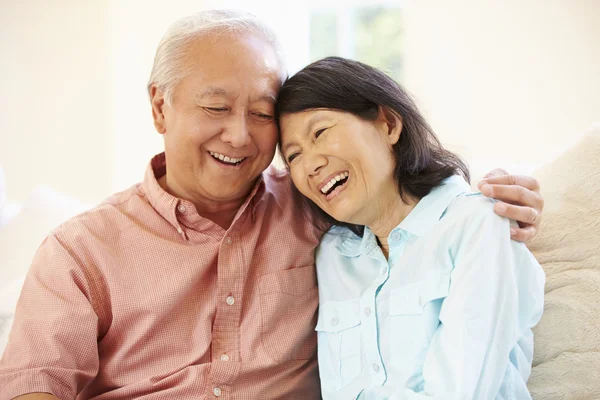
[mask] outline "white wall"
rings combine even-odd
[[[594,121],[600,121],[600,0],[510,0],[502,1],[480,0],[408,0],[405,9],[406,55],[405,84],[415,96],[436,131],[445,143],[465,156],[475,164],[508,165],[515,163],[539,164],[551,160],[566,146],[570,146]]]
[[[112,127],[109,47],[107,26],[109,18],[107,2],[100,1],[59,0],[0,0],[0,162],[5,170],[10,201],[21,201],[26,198],[36,184],[45,183],[85,201],[92,201],[107,193],[111,187],[111,176],[105,172],[112,170]]]
[[[308,57],[307,11],[299,1],[257,1],[175,0],[170,2],[137,0],[0,0],[0,161],[6,172],[10,201],[23,201],[36,184],[44,183],[85,202],[95,202],[140,180],[149,157],[161,150],[162,143],[151,122],[151,115],[145,87],[157,43],[169,24],[178,17],[212,7],[228,7],[252,11],[270,23],[279,34],[289,56],[291,71],[297,70]],[[563,147],[573,143],[591,122],[600,120],[600,23],[600,1],[594,0],[470,0],[407,0],[405,4],[405,83],[444,142],[467,157],[472,163],[506,166],[516,163],[540,164],[554,157]]]

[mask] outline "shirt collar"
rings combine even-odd
[[[166,174],[166,158],[164,152],[153,157],[150,162],[146,170],[142,187],[151,206],[181,234],[186,240],[187,238],[183,225],[180,220],[186,218],[192,220],[205,219],[198,215],[193,204],[186,200],[180,199],[171,195],[162,188],[157,181]],[[239,210],[232,224],[242,215],[249,206],[254,220],[257,207],[265,191],[265,183],[261,174],[253,189]],[[208,224],[213,225],[212,221],[205,220]]]
[[[419,237],[429,232],[432,228],[441,218],[452,201],[458,196],[464,193],[470,192],[470,185],[466,182],[462,176],[454,175],[444,180],[442,184],[434,189],[426,196],[420,200],[415,207],[409,214],[390,234],[400,229]]]
[[[389,238],[393,241],[396,236],[400,237],[403,231],[418,237],[422,236],[432,229],[434,225],[438,222],[452,201],[458,196],[464,193],[470,192],[470,186],[462,176],[456,175],[445,179],[441,185],[431,190],[431,192],[420,200],[415,207],[403,221],[395,228],[390,233]],[[376,247],[377,241],[374,234],[366,226],[362,238],[345,228],[337,227],[332,228],[337,235],[343,236],[337,246],[338,251],[345,256],[354,257],[370,252]]]

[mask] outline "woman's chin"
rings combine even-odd
[[[331,210],[331,212],[327,212],[331,217],[340,222],[349,224],[360,225],[353,216],[356,214],[348,211],[350,210],[343,210]]]

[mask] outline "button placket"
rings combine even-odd
[[[389,276],[389,267],[385,261],[381,260],[381,265],[385,265],[384,273],[377,277],[373,283],[361,298],[363,334],[366,340],[364,340],[366,361],[372,366],[369,368],[373,384],[383,384],[385,381],[385,373],[383,373],[377,322],[377,299],[376,295],[377,291],[387,280]]]

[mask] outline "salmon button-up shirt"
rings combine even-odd
[[[163,153],[152,160],[142,183],[113,196],[97,207],[70,220],[52,232],[43,243],[33,261],[22,291],[8,345],[0,361],[0,399],[8,399],[30,392],[49,392],[62,399],[264,399],[318,399],[320,391],[316,359],[316,315],[318,299],[313,256],[319,238],[313,227],[293,205],[288,174],[271,168],[266,170],[227,230],[198,214],[192,203],[173,197],[161,188],[157,180],[166,173],[165,159]]]

